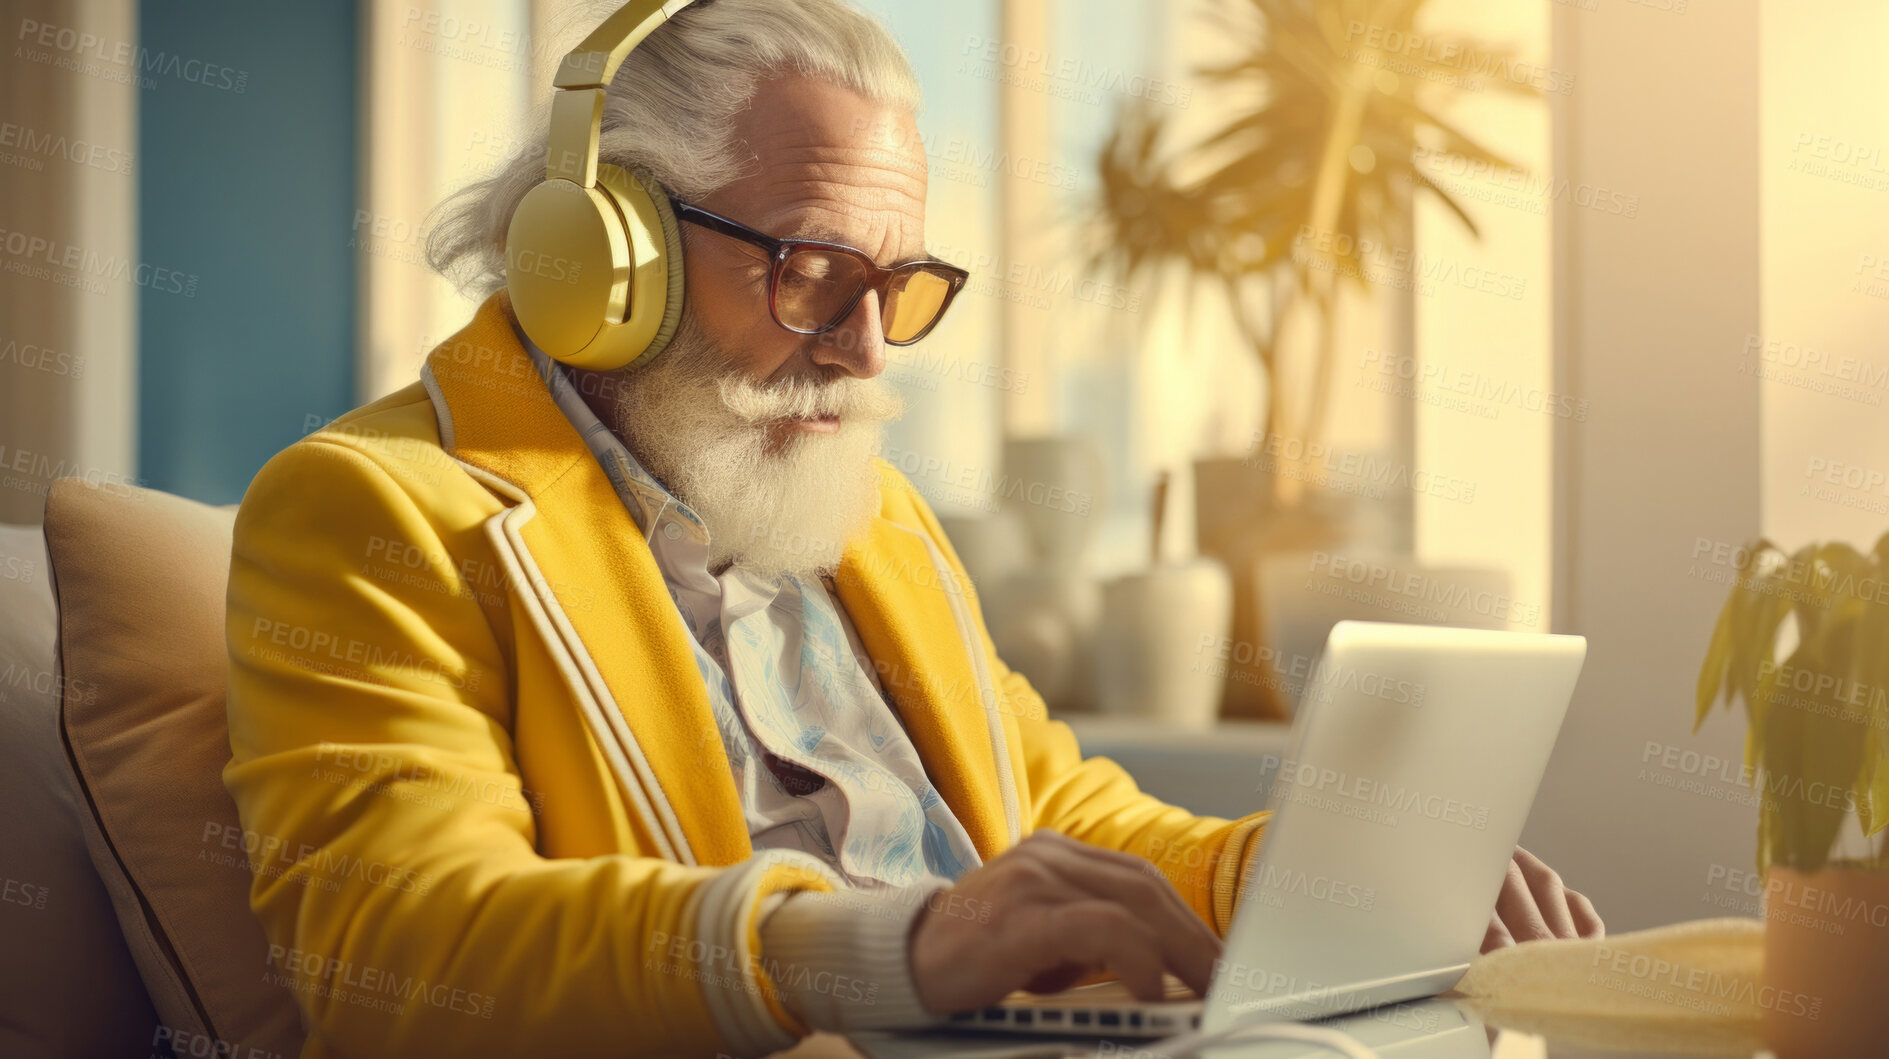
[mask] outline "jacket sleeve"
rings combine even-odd
[[[1099,846],[1144,856],[1158,868],[1202,919],[1221,936],[1229,929],[1247,865],[1261,840],[1271,812],[1260,811],[1235,821],[1193,814],[1141,792],[1130,775],[1108,757],[1085,757],[1068,725],[1048,718],[1046,705],[1024,676],[1009,669],[999,657],[986,628],[972,583],[930,508],[915,488],[904,484],[919,518],[969,594],[1006,728],[1020,742],[1027,827],[1052,830]]]
[[[238,807],[254,875],[250,900],[267,933],[270,965],[257,973],[293,992],[322,1055],[587,1054],[761,1054],[786,1046],[803,1030],[781,1005],[757,958],[760,903],[772,892],[833,889],[832,873],[808,856],[773,851],[726,869],[697,868],[630,854],[547,860],[535,850],[534,806],[513,758],[509,634],[488,618],[465,574],[480,526],[438,529],[406,492],[399,468],[346,444],[316,438],[296,445],[269,462],[250,488],[236,523],[228,606],[230,760],[223,778]]]

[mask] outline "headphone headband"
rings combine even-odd
[[[608,18],[561,61],[556,78],[546,166],[546,179],[566,178],[588,188],[596,185],[601,122],[606,88],[630,52],[658,27],[694,0],[632,0]]]

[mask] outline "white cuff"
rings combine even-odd
[[[912,979],[908,955],[909,936],[915,919],[931,895],[949,884],[937,879],[931,885],[886,891],[797,892],[787,897],[761,923],[762,963],[786,1008],[813,1029],[832,1032],[925,1027],[945,1021],[922,1008]]]
[[[685,918],[695,924],[695,936],[712,955],[708,964],[689,968],[701,976],[703,998],[732,1055],[768,1055],[795,1045],[796,1036],[779,1024],[754,973],[762,958],[749,945],[749,932],[766,911],[768,897],[756,898],[756,893],[775,868],[795,868],[839,886],[841,879],[811,855],[789,850],[763,850],[741,864],[727,868],[693,891]]]

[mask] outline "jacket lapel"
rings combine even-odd
[[[451,415],[441,438],[452,456],[516,487],[530,502],[498,517],[517,546],[526,584],[512,584],[513,592],[534,597],[546,613],[547,635],[562,641],[571,662],[565,673],[575,695],[592,697],[612,729],[621,720],[631,772],[621,782],[640,785],[656,820],[644,822],[680,838],[680,859],[707,865],[736,864],[752,854],[732,776],[688,638],[650,549],[595,458],[557,406],[511,327],[508,299],[502,291],[488,299],[468,326],[429,354],[428,370]]]
[[[986,861],[1008,846],[1009,833],[999,794],[999,778],[982,683],[967,648],[976,645],[960,627],[956,610],[972,605],[953,572],[918,530],[879,516],[868,533],[850,546],[835,579],[836,587],[886,690],[893,699],[932,782]],[[889,497],[910,486],[882,467],[882,488]]]

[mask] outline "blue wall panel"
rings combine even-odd
[[[354,1],[143,0],[140,6],[140,262],[181,276],[181,282],[149,282],[140,290],[140,479],[155,487],[215,503],[235,502],[266,458],[301,436],[310,418],[328,419],[353,405],[355,304],[353,252],[348,245],[356,195],[356,14]]]

